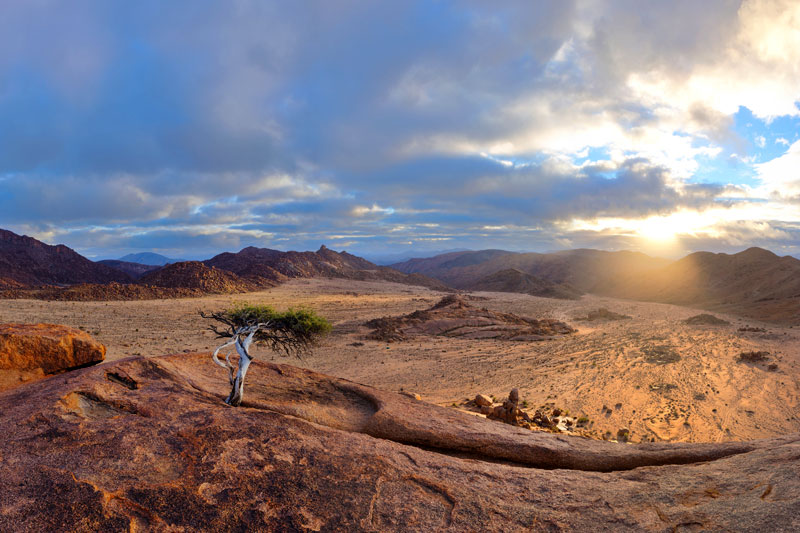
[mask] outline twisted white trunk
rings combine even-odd
[[[261,325],[238,329],[232,340],[217,348],[212,355],[213,361],[220,366],[227,369],[229,373],[229,379],[232,389],[225,402],[232,406],[238,406],[241,404],[243,397],[244,380],[249,366],[253,359],[249,353],[249,348],[252,344],[255,333],[257,332]],[[234,344],[239,356],[238,367],[237,369],[230,360],[230,352],[226,356],[224,363],[217,357],[220,350]],[[245,334],[248,334],[243,341],[241,337]]]

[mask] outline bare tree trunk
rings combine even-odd
[[[235,333],[233,339],[217,348],[212,355],[213,361],[220,366],[227,369],[229,373],[229,381],[232,387],[231,392],[225,401],[228,405],[237,406],[241,404],[243,397],[244,380],[249,366],[253,359],[249,353],[249,349],[253,341],[254,336],[261,325],[238,329]],[[239,356],[238,369],[236,369],[230,360],[230,353],[225,356],[225,363],[218,359],[218,354],[222,349],[231,345],[234,344]],[[247,333],[247,337],[242,341],[241,336]]]
[[[234,378],[231,383],[232,389],[230,394],[224,402],[232,406],[239,406],[243,398],[243,393],[244,381],[247,371],[252,360],[247,350],[240,340],[237,339],[236,348],[239,355],[238,370]],[[252,338],[252,332],[248,338]]]

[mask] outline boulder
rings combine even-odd
[[[474,400],[475,404],[480,407],[493,405],[492,404],[492,400],[489,396],[481,394],[477,394]]]
[[[5,388],[33,378],[94,364],[103,361],[106,351],[105,347],[83,331],[63,325],[47,324],[0,324],[0,389]],[[9,375],[20,378],[9,380]]]
[[[227,375],[205,353],[131,359],[78,370],[0,394],[0,531],[587,531],[800,531],[800,478],[797,474],[800,434],[746,443],[677,444],[670,443],[622,444],[527,430],[291,366],[255,361],[248,372],[248,395],[242,406],[234,409],[222,402],[229,390]]]

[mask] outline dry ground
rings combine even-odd
[[[385,389],[417,392],[426,400],[447,406],[483,392],[502,399],[512,387],[519,387],[523,398],[532,407],[551,402],[577,416],[586,415],[597,436],[628,427],[634,440],[709,441],[744,440],[800,432],[800,328],[774,326],[718,314],[731,321],[731,326],[687,326],[681,321],[701,311],[682,307],[587,296],[578,301],[555,300],[510,293],[472,293],[487,299],[473,303],[493,309],[538,318],[546,317],[564,320],[579,329],[577,335],[541,342],[470,340],[430,337],[389,344],[364,339],[363,321],[380,316],[403,314],[432,305],[444,294],[426,289],[382,282],[315,279],[293,281],[266,291],[244,295],[129,302],[47,302],[28,300],[0,301],[0,322],[55,322],[85,329],[108,347],[108,361],[135,355],[151,356],[184,351],[209,350],[217,345],[197,311],[221,309],[235,300],[270,304],[280,308],[306,304],[334,322],[334,332],[313,353],[300,362],[261,350],[257,356],[292,363]],[[600,306],[634,317],[623,321],[577,322],[574,318]],[[741,351],[769,351],[777,370],[736,362]],[[765,327],[765,333],[738,332],[742,325]]]

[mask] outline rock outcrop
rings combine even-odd
[[[105,358],[106,348],[83,331],[63,325],[45,324],[0,324],[0,390],[17,386],[22,382],[52,374],[101,362]]]
[[[417,335],[436,335],[474,339],[497,339],[519,341],[536,341],[573,333],[575,330],[566,323],[552,319],[533,319],[471,306],[463,295],[447,295],[429,309],[416,311],[407,315],[395,317],[384,317],[368,321],[365,325],[373,331],[367,335],[368,339],[389,342],[401,341]]]
[[[0,394],[0,432],[0,531],[235,531],[650,531],[734,530],[739,531],[796,531],[800,526],[800,435],[747,443],[685,444],[620,444],[530,431],[286,365],[255,362],[249,372],[249,401],[235,409],[221,402],[228,389],[227,378],[206,354],[182,354],[150,359],[137,358],[71,372],[58,379],[44,380]]]
[[[695,315],[684,320],[684,323],[691,325],[720,325],[718,326],[730,325],[730,322],[719,318],[713,315],[706,313],[700,313],[702,314]]]
[[[597,321],[608,320],[610,321],[631,319],[631,316],[618,313],[609,310],[605,308],[598,308],[598,309],[589,311],[585,317],[576,317],[575,321]]]

